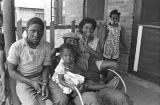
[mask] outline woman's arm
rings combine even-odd
[[[97,50],[98,51],[95,51],[88,46],[88,37],[85,42],[85,47],[90,53],[91,54],[93,55],[98,59],[102,60],[103,58],[102,51],[101,50],[100,43],[98,41]]]

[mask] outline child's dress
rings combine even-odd
[[[63,86],[59,83],[58,74],[64,74],[64,79],[66,83],[71,84],[77,85],[83,83],[84,81],[84,77],[78,74],[71,73],[69,70],[67,72],[66,68],[63,63],[63,60],[61,59],[55,70],[55,72],[52,78],[52,80],[56,82],[60,87],[63,91],[63,93],[68,94],[70,94],[72,91],[70,88]]]
[[[118,59],[119,57],[119,44],[120,34],[121,28],[119,24],[117,27],[114,27],[110,25],[108,25],[107,28],[109,32],[108,31],[108,35],[104,45],[104,51],[103,56],[108,59]]]

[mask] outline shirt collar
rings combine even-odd
[[[23,47],[28,46],[29,46],[27,42],[27,40],[28,39],[24,38],[22,40],[22,45]],[[41,40],[39,44],[36,48],[38,48],[42,46],[43,41]]]
[[[22,45],[23,47],[28,46],[26,39],[27,38],[23,38],[22,41]]]

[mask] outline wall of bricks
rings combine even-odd
[[[81,21],[83,14],[83,0],[63,0],[63,16],[64,24],[72,24],[70,23],[74,20],[76,20],[76,24],[77,24]]]
[[[123,35],[125,43],[127,46],[127,47],[125,50],[122,45],[120,48],[121,53],[120,56],[120,69],[122,73],[126,73],[128,68],[128,61],[130,49],[131,39],[132,31],[133,21],[134,5],[134,0],[106,0],[107,4],[106,2],[106,8],[105,8],[107,12],[107,16],[105,17],[108,17],[111,10],[114,9],[118,9],[119,12],[121,12],[120,23],[122,27],[122,34],[120,35]],[[105,19],[108,21],[109,21],[109,18]]]

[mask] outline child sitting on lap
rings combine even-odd
[[[62,46],[61,44],[60,51],[61,59],[58,65],[55,70],[55,72],[52,78],[57,84],[58,82],[58,84],[63,91],[63,93],[68,94],[70,94],[74,89],[75,91],[74,86],[76,86],[84,82],[84,78],[81,74],[79,70],[78,72],[78,67],[77,69],[75,62],[74,64],[74,60],[75,56],[74,58],[75,53],[74,48],[71,44],[63,44]]]

